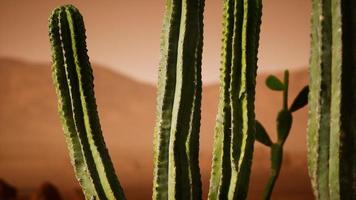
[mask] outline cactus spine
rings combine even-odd
[[[356,83],[355,79],[356,73],[356,2],[352,0],[312,0],[312,47],[310,63],[310,86],[309,103],[308,140],[308,160],[309,170],[316,199],[356,199],[356,88]]]
[[[69,5],[56,8],[51,15],[49,25],[49,33],[52,50],[52,73],[54,84],[58,97],[59,110],[63,126],[72,164],[75,170],[76,176],[83,189],[84,194],[86,199],[125,199],[122,189],[115,173],[114,168],[107,150],[105,144],[100,125],[94,93],[92,69],[87,55],[85,29],[82,17],[78,10],[74,6]]]
[[[159,70],[156,125],[154,135],[154,169],[153,192],[153,199],[201,199],[201,184],[198,157],[199,147],[200,112],[201,96],[201,61],[203,33],[203,20],[204,0],[166,0],[166,9],[161,40],[161,60]]]
[[[210,182],[209,199],[246,199],[249,182],[250,169],[252,160],[255,126],[254,102],[255,94],[255,82],[257,66],[257,56],[260,26],[262,9],[261,0],[224,0],[224,7],[222,59],[220,82],[220,88],[219,107],[215,130],[212,170]]]

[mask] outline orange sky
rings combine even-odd
[[[136,79],[146,82],[155,83],[159,58],[159,42],[164,6],[164,0],[154,0],[150,1],[138,0],[115,0],[97,1],[85,1],[33,0],[29,1],[13,0],[0,0],[0,57],[16,57],[31,61],[50,62],[50,54],[47,29],[47,19],[52,9],[59,5],[66,3],[71,3],[78,7],[84,17],[87,30],[89,55],[92,63],[99,63]],[[307,66],[309,57],[309,32],[310,0],[263,0],[264,6],[259,58],[260,71],[273,71],[284,68],[294,69]],[[219,76],[221,21],[222,0],[206,0],[205,15],[205,35],[203,61],[203,78],[205,83],[216,83]]]

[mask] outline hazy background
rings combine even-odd
[[[19,188],[20,194],[29,194],[45,181],[50,181],[57,186],[66,198],[73,193],[73,189],[78,187],[69,160],[65,142],[57,113],[57,102],[51,81],[50,64],[50,51],[48,39],[48,16],[56,6],[67,3],[72,3],[80,9],[86,24],[89,55],[94,68],[96,97],[105,139],[120,180],[129,199],[150,199],[152,179],[152,145],[155,116],[156,81],[159,58],[159,43],[164,7],[164,0],[141,1],[84,1],[34,0],[30,1],[10,0],[0,0],[0,176]],[[268,73],[274,73],[281,77],[281,71],[286,68],[291,69],[290,101],[308,81],[307,70],[309,55],[309,26],[310,0],[264,0],[259,59],[259,74],[257,80],[256,113],[258,119],[264,123],[271,136],[275,139],[275,118],[281,104],[281,95],[265,88],[264,81]],[[206,0],[203,64],[203,77],[205,85],[203,89],[200,158],[204,195],[206,195],[210,173],[213,131],[217,109],[218,85],[220,58],[222,0]],[[291,135],[286,142],[284,164],[273,199],[312,199],[306,163],[306,135],[307,108],[295,114]],[[269,174],[269,150],[260,144],[256,144],[250,188],[249,199],[259,199]]]
[[[48,42],[48,25],[47,20],[50,13],[56,6],[68,3],[73,4],[79,8],[84,18],[87,31],[89,55],[92,61],[139,80],[155,84],[157,68],[159,58],[159,43],[164,7],[164,0],[114,0],[94,1],[85,1],[33,0],[29,1],[17,0],[0,0],[0,56],[17,57],[32,61],[50,62],[50,50]],[[264,5],[263,11],[259,57],[259,71],[273,71],[283,68],[295,69],[307,66],[309,51],[309,26],[310,0],[263,0]],[[203,59],[203,78],[205,83],[212,83],[217,82],[220,59],[220,51],[222,4],[222,0],[206,0],[205,15],[205,27]]]

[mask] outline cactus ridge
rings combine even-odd
[[[55,83],[56,87],[56,91],[58,95],[59,99],[59,110],[65,134],[65,138],[68,145],[68,151],[69,149],[72,164],[74,167],[76,176],[84,191],[84,193],[87,199],[92,196],[96,196],[96,192],[94,186],[92,182],[85,162],[83,153],[79,138],[77,134],[76,129],[73,118],[72,119],[73,114],[68,86],[66,82],[66,72],[64,66],[63,53],[61,47],[62,45],[60,40],[59,25],[59,13],[63,12],[63,8],[58,8],[53,11],[52,16],[50,19],[50,34],[52,46],[52,51],[57,53],[52,54],[53,66],[63,66],[61,67],[53,67],[52,70],[53,79]]]
[[[198,157],[199,149],[200,112],[201,98],[201,61],[203,33],[203,20],[204,0],[199,0],[189,1],[167,0],[165,17],[161,40],[161,60],[159,72],[156,126],[154,136],[154,168],[153,199],[201,199],[201,184]]]
[[[153,199],[168,199],[168,159],[169,143],[171,124],[172,111],[174,98],[176,77],[176,68],[179,34],[181,1],[167,0],[166,3],[164,23],[161,36],[161,58],[158,77],[157,96],[156,126],[154,133],[154,169],[153,192]]]
[[[355,91],[355,81],[353,80],[356,73],[355,67],[356,37],[356,11],[355,13],[356,5],[355,1],[345,0],[312,0],[312,49],[310,63],[310,81],[308,135],[308,166],[316,199],[356,199],[356,153],[355,149],[356,141],[356,126]]]
[[[223,18],[222,57],[220,72],[220,88],[218,112],[216,121],[214,139],[214,143],[213,158],[208,198],[212,200],[215,199],[222,199],[227,196],[229,182],[231,173],[230,156],[230,132],[231,116],[229,88],[230,88],[230,74],[231,70],[230,67],[231,63],[232,47],[230,44],[232,43],[232,39],[234,23],[233,24],[234,0],[228,0],[224,2]]]
[[[255,81],[257,66],[257,55],[261,17],[262,3],[258,0],[254,1],[242,0],[224,1],[224,23],[222,55],[221,78],[219,108],[215,131],[212,173],[210,183],[209,199],[245,199],[247,194],[251,164],[252,160],[255,126],[254,102],[255,96]]]
[[[203,40],[203,9],[205,6],[205,0],[199,0],[199,7],[198,24],[199,28],[197,32],[198,32],[198,45],[196,49],[196,53],[195,68],[195,81],[194,79],[195,86],[195,90],[193,103],[192,107],[193,111],[191,115],[190,122],[189,126],[190,126],[188,135],[186,143],[186,153],[188,157],[189,169],[189,178],[191,187],[190,191],[192,198],[190,199],[202,199],[202,186],[200,170],[199,165],[199,134],[200,130],[201,110],[202,86],[201,68],[202,62]]]
[[[53,61],[52,70],[52,74],[59,101],[59,108],[72,162],[74,166],[77,178],[83,188],[86,199],[125,199],[122,189],[116,175],[102,135],[95,99],[92,70],[87,54],[85,30],[82,17],[78,10],[72,5],[66,5],[55,9],[50,18],[50,40],[52,47],[52,57]]]
[[[236,190],[236,199],[246,199],[249,183],[249,177],[251,168],[254,144],[255,121],[255,108],[254,104],[255,100],[255,90],[257,70],[257,57],[262,10],[262,0],[257,0],[253,1],[245,1],[244,3],[247,14],[245,18],[246,22],[246,31],[242,33],[247,38],[241,40],[246,43],[245,52],[242,57],[245,59],[246,64],[241,66],[241,79],[240,92],[239,90],[242,111],[241,114],[242,116],[243,126],[240,133],[242,136],[240,157],[239,160],[239,167]],[[244,93],[246,98],[242,98]],[[243,52],[244,48],[242,48]]]

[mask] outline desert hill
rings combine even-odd
[[[19,187],[23,193],[28,192],[44,181],[51,181],[65,192],[78,186],[74,178],[74,174],[70,165],[63,134],[57,112],[57,102],[51,80],[50,64],[31,63],[14,59],[2,59],[0,61],[0,177]],[[117,172],[128,199],[151,199],[152,169],[152,151],[153,129],[155,121],[155,102],[156,90],[154,86],[138,82],[94,64],[95,90],[99,113],[105,139]],[[294,121],[291,134],[286,144],[285,151],[284,165],[277,186],[275,199],[285,199],[287,194],[289,199],[312,199],[306,164],[306,146],[305,141],[307,113],[305,108],[294,115]],[[218,85],[212,85],[203,87],[202,115],[200,163],[203,177],[204,193],[207,192],[211,161],[213,130],[217,109]],[[269,90],[263,85],[266,75],[260,74],[257,80],[256,113],[257,117],[274,137],[276,115],[281,105],[281,94]],[[267,148],[257,143],[255,151],[252,178],[251,177],[249,199],[259,199],[269,172],[269,153]],[[307,71],[296,71],[291,73],[290,80],[290,101],[308,81]]]

